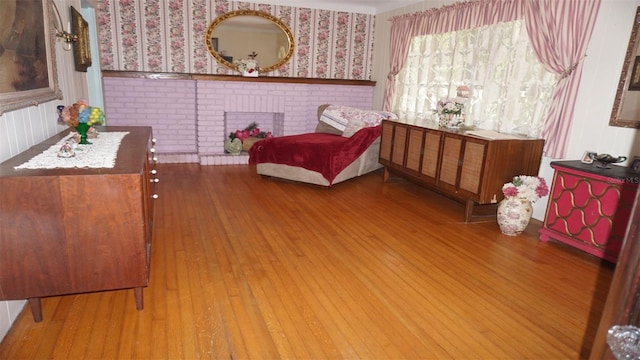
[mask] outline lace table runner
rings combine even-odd
[[[76,156],[67,158],[58,157],[58,152],[64,143],[77,133],[71,132],[70,134],[48,149],[24,163],[14,168],[17,169],[43,169],[66,168],[113,168],[115,165],[117,154],[121,141],[129,132],[108,132],[100,133],[97,138],[87,139],[93,144],[87,145],[78,144],[74,151]]]

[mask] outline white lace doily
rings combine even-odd
[[[77,133],[71,132],[70,134],[48,149],[24,163],[14,168],[17,169],[43,169],[66,168],[113,168],[115,165],[117,154],[121,141],[129,132],[101,132],[97,138],[88,139],[92,144],[86,145],[78,144],[74,150],[76,156],[67,158],[58,157],[58,152],[64,143]]]

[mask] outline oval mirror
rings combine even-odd
[[[640,48],[638,45],[640,41],[640,7],[638,7],[636,13],[622,71],[617,92],[615,99],[609,124],[611,126],[615,126],[635,128],[640,128]]]
[[[208,26],[205,37],[208,50],[215,59],[224,66],[237,71],[237,66],[234,61],[249,58],[249,54],[256,53],[261,73],[265,73],[276,70],[287,62],[293,54],[294,42],[292,32],[282,21],[267,13],[251,10],[238,10],[223,14],[217,18]]]

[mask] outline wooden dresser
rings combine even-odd
[[[559,241],[611,262],[616,262],[623,242],[635,196],[640,182],[640,175],[629,173],[627,168],[613,165],[608,169],[602,169],[593,164],[584,164],[579,161],[557,161],[550,164],[555,171],[543,226],[540,230],[540,240],[547,241],[551,239]]]
[[[431,189],[465,203],[465,221],[468,222],[487,217],[495,219],[496,211],[495,204],[503,198],[501,190],[503,184],[510,181],[517,175],[538,175],[544,142],[543,140],[520,137],[513,139],[491,139],[475,136],[464,130],[452,131],[440,128],[432,121],[420,121],[384,120],[382,124],[380,155],[380,163],[385,166],[384,180],[388,180],[389,172],[396,173]]]
[[[70,132],[65,131],[0,164],[0,300],[28,299],[35,322],[42,321],[41,297],[109,290],[133,288],[137,310],[143,309],[142,288],[148,285],[153,214],[154,193],[157,180],[152,164],[156,161],[151,127],[98,127],[100,132],[116,131],[127,132],[118,148],[116,164],[113,168],[27,169],[13,169],[49,148]]]

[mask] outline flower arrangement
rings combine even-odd
[[[235,60],[234,63],[242,74],[248,76],[258,76],[259,70],[260,70],[258,62],[255,58],[256,58],[258,54],[255,51],[248,55],[248,59]]]
[[[81,99],[72,105],[66,107],[61,105],[57,106],[58,114],[58,123],[67,125],[78,130],[78,137],[77,142],[81,144],[92,144],[87,141],[87,137],[97,137],[97,131],[91,126],[103,124],[105,119],[105,115],[101,109],[97,107],[90,107],[87,100]]]
[[[262,131],[258,128],[258,124],[256,122],[252,122],[252,123],[242,130],[239,129],[229,134],[229,139],[233,140],[237,138],[242,142],[249,137],[266,138],[270,138],[274,136],[270,131],[268,132]]]
[[[502,191],[505,197],[515,197],[527,200],[533,203],[542,197],[548,195],[549,191],[548,187],[544,178],[536,176],[532,176],[520,175],[513,178],[512,182],[506,183],[502,186]]]
[[[444,114],[461,115],[464,108],[464,104],[461,99],[457,98],[449,98],[447,99],[439,100],[437,104],[436,113],[440,115]]]
[[[81,99],[69,106],[65,106],[59,105],[57,108],[59,114],[58,123],[67,125],[74,128],[77,128],[79,124],[87,124],[88,126],[104,124],[105,116],[101,109],[97,107],[90,107],[87,100]]]

